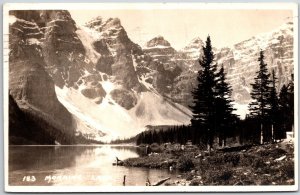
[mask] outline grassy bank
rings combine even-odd
[[[290,142],[283,142],[279,143],[253,146],[247,146],[223,149],[217,150],[210,153],[210,154],[194,146],[190,146],[183,149],[179,147],[169,146],[162,146],[156,147],[156,152],[137,158],[132,158],[124,160],[124,166],[143,167],[165,169],[176,169],[180,170],[182,174],[178,176],[178,180],[168,182],[164,185],[290,185],[294,184],[294,145]]]

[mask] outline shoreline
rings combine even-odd
[[[215,185],[294,185],[295,181],[294,147],[294,143],[290,141],[283,141],[283,142],[249,146],[245,147],[238,147],[234,150],[229,148],[212,151],[210,154],[206,151],[201,150],[195,146],[186,147],[184,150],[172,148],[172,144],[170,147],[158,152],[153,152],[147,155],[135,158],[130,158],[125,160],[122,166],[133,167],[143,167],[153,169],[160,169],[179,170],[180,174],[177,176],[178,180],[172,181],[167,181],[164,185],[182,186]]]

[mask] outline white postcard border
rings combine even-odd
[[[4,154],[5,184],[5,191],[8,192],[242,192],[285,191],[298,191],[298,4],[289,2],[285,3],[176,3],[171,3],[166,3],[6,3],[3,7],[3,82],[4,134]],[[70,10],[78,9],[83,10],[108,10],[112,9],[116,10],[127,9],[200,9],[207,10],[211,9],[216,10],[220,9],[225,10],[239,9],[244,10],[262,9],[271,10],[293,10],[294,40],[294,87],[295,85],[294,110],[295,115],[294,117],[295,141],[294,145],[295,151],[294,160],[295,158],[295,184],[286,186],[153,186],[149,187],[143,186],[9,186],[8,183],[8,103],[8,79],[9,74],[8,53],[8,33],[9,18],[8,16],[9,10],[64,10],[62,9]]]

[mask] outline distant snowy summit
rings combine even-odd
[[[265,57],[266,62],[270,71],[274,69],[278,79],[278,90],[284,84],[288,83],[294,70],[293,53],[293,22],[287,22],[273,31],[260,34],[249,39],[236,44],[231,47],[223,48],[213,48],[215,56],[215,61],[219,66],[224,65],[225,70],[228,79],[233,88],[233,96],[234,100],[241,104],[247,104],[250,99],[251,82],[253,82],[253,79],[258,68],[258,55],[260,50],[264,50]],[[200,67],[197,61],[203,55],[202,47],[204,43],[201,38],[197,37],[192,40],[183,48],[178,51],[172,52],[166,51],[164,55],[164,61],[168,62],[169,61],[173,62],[173,67],[176,66],[180,67],[183,71],[182,75],[186,75],[185,78],[190,79],[189,83],[195,83],[195,76],[191,76],[197,73]],[[156,57],[156,53],[148,53],[154,57]],[[212,36],[212,45],[214,44]]]
[[[169,42],[166,40],[165,40],[163,36],[158,36],[156,37],[155,37],[146,43],[146,48],[150,48],[154,47],[161,48],[166,48],[171,46]]]
[[[196,37],[189,42],[186,46],[179,51],[181,53],[185,54],[187,59],[188,58],[189,58],[193,60],[198,60],[199,58],[203,53],[202,47],[204,46],[204,43],[200,37]]]
[[[251,85],[258,69],[258,58],[260,50],[264,50],[265,60],[270,73],[273,69],[278,79],[277,86],[278,90],[285,84],[290,83],[291,75],[294,71],[293,48],[293,44],[294,40],[293,36],[293,24],[289,22],[270,32],[264,33],[253,37],[249,39],[234,45],[233,48],[224,48],[219,50],[216,54],[216,59],[218,64],[223,64],[227,73],[227,77],[233,88],[233,98],[240,103],[247,103],[250,99],[249,93],[251,89]]]

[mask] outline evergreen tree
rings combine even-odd
[[[279,97],[279,101],[280,117],[282,121],[281,127],[282,129],[280,136],[281,139],[285,138],[285,134],[288,130],[288,126],[287,122],[289,119],[289,110],[290,110],[288,94],[288,89],[286,85],[283,85],[280,91]]]
[[[272,139],[276,139],[280,137],[279,135],[281,133],[279,132],[281,129],[279,125],[280,118],[279,117],[279,101],[277,96],[276,85],[277,79],[275,75],[275,71],[273,69],[272,72],[272,77],[271,81],[269,101],[270,105],[269,115],[272,126],[272,136],[271,134]]]
[[[219,143],[220,147],[221,145],[225,146],[226,144],[226,138],[229,137],[229,129],[233,128],[234,118],[235,118],[233,114],[231,113],[235,110],[233,107],[231,97],[232,90],[228,83],[226,81],[226,76],[225,74],[223,64],[221,68],[219,71],[216,76],[217,76],[216,95],[217,93],[216,100],[216,106],[217,108],[216,113],[216,117],[217,121],[216,122],[218,125],[217,131],[219,139]]]
[[[194,105],[191,108],[193,113],[193,117],[191,120],[192,125],[196,130],[200,130],[202,138],[201,142],[207,145],[210,149],[213,144],[213,140],[215,132],[215,110],[216,112],[215,103],[215,91],[216,81],[215,79],[216,65],[214,62],[214,55],[212,49],[210,37],[208,36],[206,41],[206,45],[202,47],[204,55],[202,57],[199,62],[201,68],[198,73],[197,79],[198,83],[197,87],[192,91],[194,102],[193,100]]]
[[[283,85],[282,87],[279,96],[279,105],[280,115],[282,123],[282,127],[281,138],[285,138],[286,137],[286,133],[287,131],[291,131],[293,130],[294,120],[294,89],[293,78],[292,81],[287,85],[289,86]]]
[[[252,91],[250,94],[253,100],[249,105],[250,114],[252,117],[256,117],[260,120],[261,130],[261,137],[263,138],[260,142],[262,143],[268,141],[265,132],[263,132],[264,128],[264,124],[266,124],[268,117],[268,110],[270,109],[270,105],[268,101],[269,100],[270,90],[270,80],[269,78],[270,76],[267,69],[267,64],[265,64],[263,51],[260,51],[260,55],[258,59],[259,63],[259,70],[256,72],[257,76],[253,79],[255,80],[254,84],[250,84],[252,85]]]

